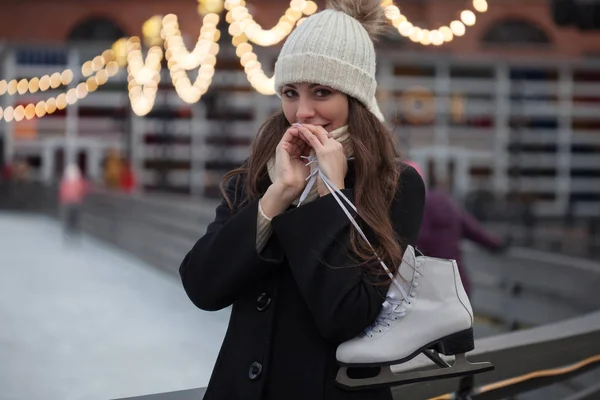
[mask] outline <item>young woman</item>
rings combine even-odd
[[[399,163],[391,134],[382,123],[383,118],[375,100],[375,55],[372,38],[386,22],[378,0],[339,0],[329,4],[327,9],[310,17],[289,36],[279,56],[275,70],[277,92],[281,97],[282,110],[264,123],[253,145],[251,156],[242,167],[227,174],[222,185],[224,200],[217,209],[215,219],[182,262],[180,272],[185,290],[194,304],[205,311],[217,310],[233,305],[229,326],[205,396],[207,400],[252,399],[295,400],[392,399],[389,388],[351,392],[340,389],[335,382],[337,370],[336,349],[339,344],[358,335],[376,319],[390,283],[372,249],[361,237],[320,178],[306,192],[307,178],[317,167],[357,208],[356,218],[380,257],[389,266],[399,266],[404,248],[415,244],[422,218],[425,190],[422,179],[414,169]],[[314,160],[307,167],[309,155]]]

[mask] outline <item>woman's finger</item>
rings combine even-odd
[[[301,125],[297,124],[296,126],[296,124],[289,128],[292,135],[296,137],[304,143],[308,145],[310,144],[308,142],[300,132],[299,127],[301,127]]]
[[[326,143],[329,139],[328,132],[321,126],[307,124],[302,126],[304,127],[310,131],[321,143],[321,144],[325,145]]]
[[[280,144],[287,143],[291,146],[287,148],[287,152],[292,151],[292,147],[297,147],[298,140],[299,141],[303,142],[303,139],[299,136],[301,136],[298,132],[298,131],[295,127],[293,128],[288,128],[284,133],[280,141]]]
[[[290,129],[289,129],[285,131],[280,141],[280,143],[288,143],[292,141],[293,137],[293,136],[290,131]]]
[[[316,150],[322,148],[323,146],[322,142],[308,129],[304,126],[303,126],[299,128],[300,132],[302,135],[307,141],[310,146]]]

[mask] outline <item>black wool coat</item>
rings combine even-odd
[[[249,201],[233,214],[224,201],[216,208],[216,217],[182,262],[180,272],[184,288],[191,301],[200,309],[214,311],[233,305],[228,329],[205,395],[205,400],[388,400],[392,398],[389,388],[350,392],[340,388],[334,383],[338,368],[335,353],[339,344],[356,336],[376,319],[389,286],[373,286],[361,267],[335,268],[355,264],[349,245],[351,223],[331,194],[297,207],[292,207],[272,220],[273,233],[264,250],[258,255],[256,245],[258,201]],[[399,189],[389,212],[396,232],[408,244],[415,245],[422,218],[426,189],[420,176],[412,167],[402,164]],[[355,178],[354,164],[350,159],[343,193],[354,203],[353,189]],[[233,200],[236,182],[234,178],[227,189]],[[240,178],[237,200],[243,200],[243,184]],[[265,191],[271,181],[267,178],[261,184]]]

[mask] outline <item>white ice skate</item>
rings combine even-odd
[[[359,336],[341,344],[337,349],[336,358],[341,366],[336,379],[339,385],[349,390],[406,384],[415,382],[469,375],[494,370],[492,363],[469,363],[464,354],[474,349],[472,307],[463,287],[456,262],[452,260],[439,259],[422,256],[417,257],[413,248],[409,245],[404,254],[402,262],[395,277],[381,259],[380,263],[392,281],[380,313],[374,322]],[[319,175],[364,240],[369,241],[346,207],[344,201],[356,212],[355,207],[314,164],[308,184],[301,198],[300,204]],[[391,366],[406,362],[423,353],[438,366],[431,369],[398,373],[392,373]],[[367,378],[349,378],[348,367],[381,367],[379,375]],[[439,354],[456,357],[450,365]],[[316,163],[316,157],[309,157],[309,164]]]
[[[364,331],[360,336],[341,344],[337,350],[336,357],[341,366],[337,378],[338,384],[346,389],[399,385],[422,381],[468,375],[489,371],[495,367],[489,363],[469,363],[464,354],[474,349],[472,308],[462,285],[456,262],[452,260],[437,259],[422,256],[416,257],[412,246],[407,247],[399,270],[389,290],[381,311],[375,322]],[[422,353],[433,361],[438,367],[420,371],[393,373],[391,366],[407,362]],[[376,377],[353,379],[348,376],[348,367],[381,367],[380,373]],[[440,355],[455,356],[454,362],[450,365]]]

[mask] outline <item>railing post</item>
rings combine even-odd
[[[65,151],[65,161],[64,168],[68,165],[77,163],[77,151],[78,109],[78,101],[73,104],[68,105],[66,113]],[[76,88],[79,83],[80,78],[79,53],[77,49],[73,48],[69,51],[69,67],[73,73],[73,79],[69,85],[68,89],[71,90]]]
[[[504,197],[508,191],[508,148],[510,132],[509,131],[509,87],[510,83],[507,65],[502,63],[496,66],[495,71],[495,89],[494,93],[495,99],[495,104],[494,127],[495,131],[493,156],[493,181],[494,191],[497,196]]]
[[[8,163],[12,163],[14,154],[14,122],[3,122],[0,118],[0,125],[4,126],[0,128],[3,132],[4,140],[4,161]],[[16,72],[17,68],[15,50],[10,48],[6,55],[3,71],[4,73],[4,79],[8,82],[11,80],[16,78]],[[7,107],[13,105],[12,96],[5,95],[5,96],[0,97],[0,105],[4,112]]]
[[[558,105],[559,105],[557,149],[557,177],[556,181],[557,187],[557,197],[556,202],[557,210],[561,213],[566,213],[570,203],[571,175],[570,176],[571,164],[571,149],[572,127],[573,101],[573,72],[570,65],[564,64],[559,69]]]

